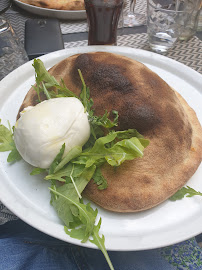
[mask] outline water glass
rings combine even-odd
[[[124,26],[127,27],[131,27],[145,25],[146,23],[146,14],[137,13],[136,11],[137,1],[138,0],[129,0],[129,10],[124,16]],[[146,3],[142,3],[143,6]],[[142,2],[145,2],[141,0],[139,0]]]
[[[180,35],[184,27],[184,22],[188,19],[187,15],[178,3],[179,1],[173,1],[151,0],[147,0],[147,25],[148,41],[150,46],[152,50],[158,53],[165,53],[174,46]]]
[[[120,16],[122,13],[123,4],[124,0],[84,0],[89,30],[88,33],[88,45],[117,45],[117,30]]]
[[[28,61],[28,57],[26,52],[23,46],[19,40],[18,39],[11,26],[4,16],[0,16],[0,80],[4,78],[5,76],[18,67]]]
[[[199,15],[197,27],[196,31],[202,31],[202,1],[201,4],[200,11]]]
[[[193,37],[197,29],[198,22],[200,13],[200,9],[202,4],[202,1],[200,0],[184,0],[184,8],[185,12],[189,14],[189,17],[179,38],[180,40],[184,40],[186,41]]]

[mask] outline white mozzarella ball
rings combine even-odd
[[[33,107],[29,107],[24,110],[16,124],[14,132],[14,139],[17,149],[24,160],[35,167],[48,168],[58,153],[64,143],[65,143],[65,149],[64,156],[75,146],[83,146],[89,138],[90,134],[90,125],[88,120],[88,116],[84,109],[83,105],[78,98],[71,97],[50,99],[42,102]]]

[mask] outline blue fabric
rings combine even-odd
[[[11,221],[1,226],[0,227],[0,270],[61,270],[110,270],[101,252],[102,251],[85,248],[67,243],[56,239],[42,233],[21,221],[20,219],[16,221]],[[134,252],[109,252],[109,255],[116,270],[192,270],[202,270],[202,250],[198,245],[194,238],[187,241],[169,247],[158,249]],[[201,239],[201,235],[197,238]]]

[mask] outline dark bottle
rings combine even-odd
[[[123,5],[123,0],[85,0],[85,5],[87,16],[88,23],[89,27],[88,42],[89,45],[116,45],[117,39],[117,32],[118,24]]]

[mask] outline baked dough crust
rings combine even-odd
[[[77,69],[81,70],[86,83],[90,87],[91,95],[94,101],[95,114],[99,115],[103,115],[106,108],[108,111],[115,110],[119,111],[119,124],[118,129],[122,130],[131,128],[135,128],[146,138],[150,140],[150,145],[144,150],[144,157],[124,162],[120,167],[114,168],[108,165],[104,165],[102,169],[103,174],[108,182],[108,188],[101,191],[97,189],[97,185],[91,180],[84,191],[84,195],[97,204],[106,209],[117,212],[137,212],[151,208],[159,204],[164,201],[175,193],[186,183],[195,172],[200,164],[202,159],[202,129],[195,112],[187,103],[180,94],[175,91],[164,81],[156,74],[149,69],[143,64],[124,56],[103,52],[74,55],[62,61],[51,68],[49,72],[57,78],[58,82],[62,77],[68,88],[78,94],[80,93],[81,85]],[[33,87],[28,93],[20,109],[20,112],[25,107],[36,104],[37,97]]]
[[[53,9],[60,10],[85,10],[84,0],[18,0],[20,1],[27,4],[40,7],[43,8]]]

